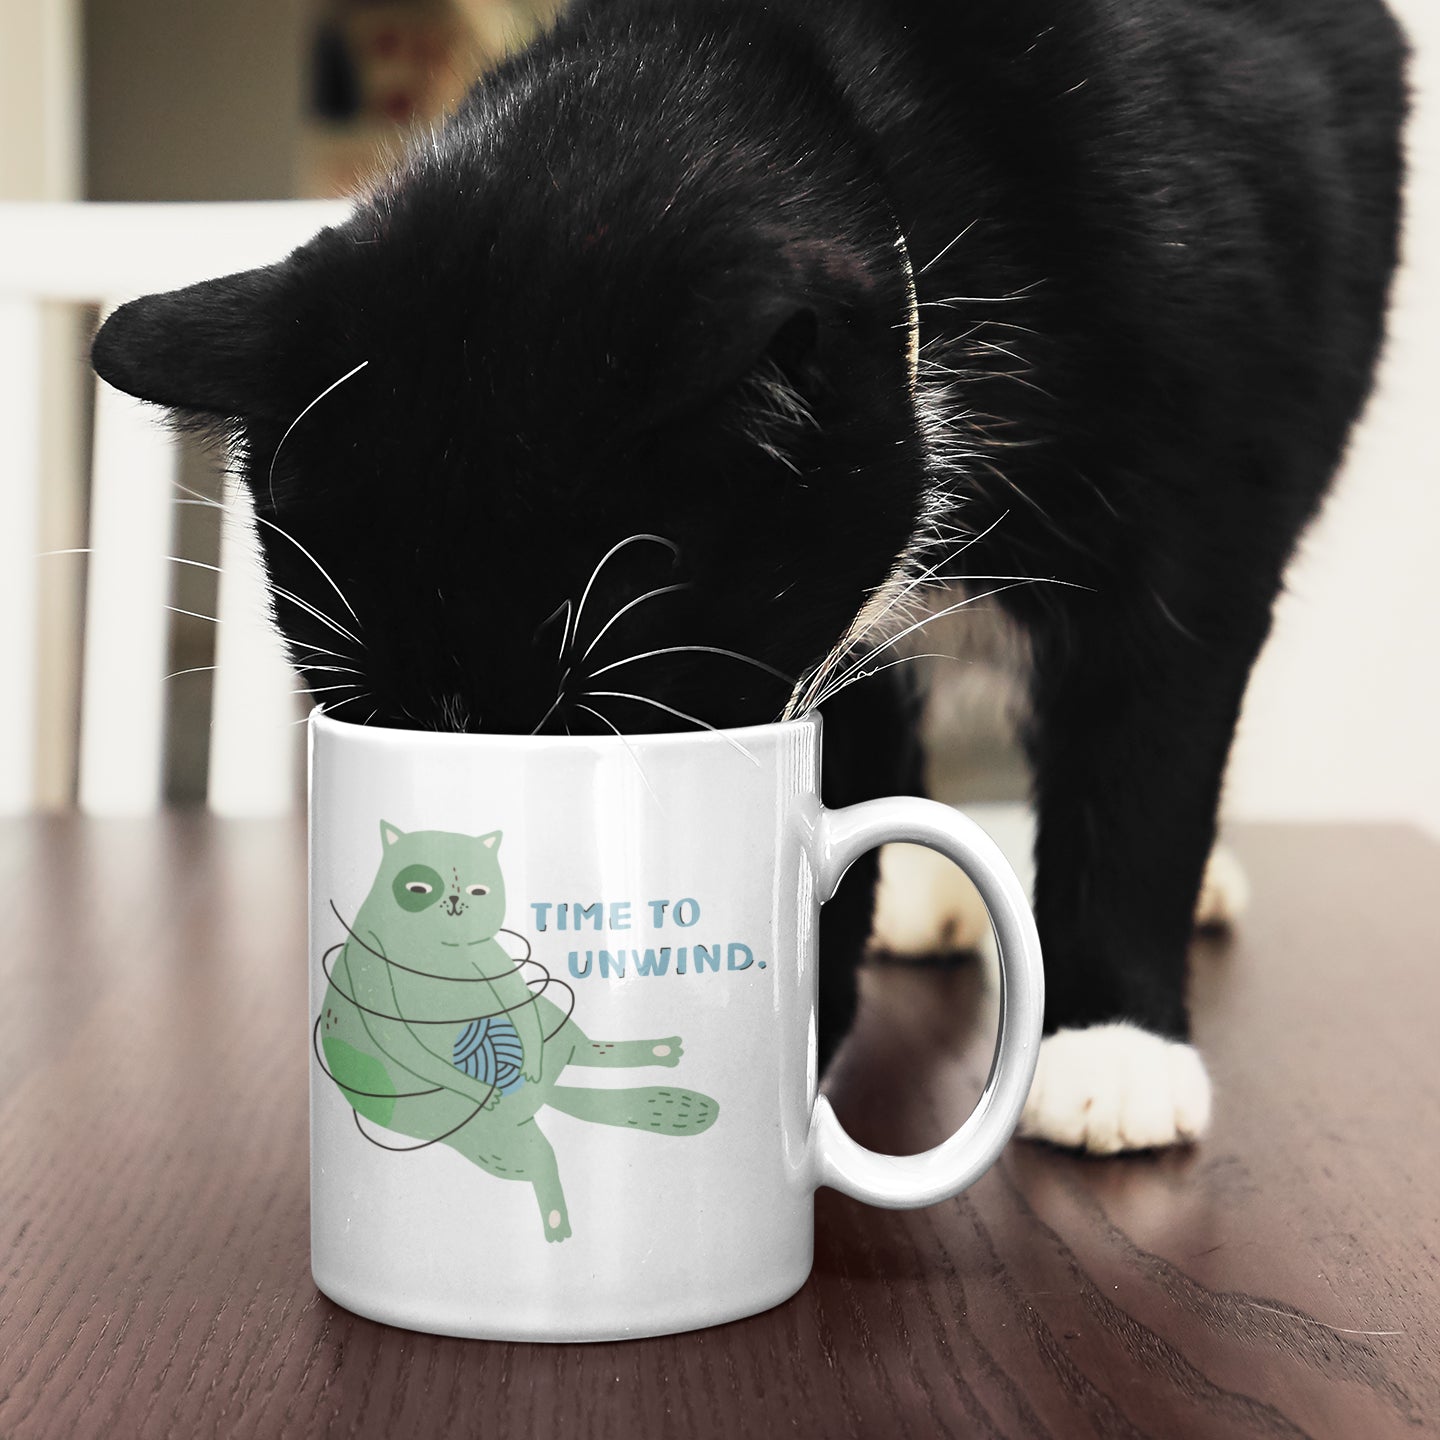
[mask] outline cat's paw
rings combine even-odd
[[[1237,857],[1228,847],[1217,845],[1211,854],[1206,866],[1195,910],[1194,923],[1199,929],[1225,929],[1237,922],[1247,909],[1250,895],[1249,882]]]
[[[543,1078],[543,1072],[537,1068],[534,1073],[527,1070],[522,1070],[522,1076],[525,1081],[532,1085],[539,1085]]]
[[[488,1112],[495,1110],[499,1105],[503,1097],[499,1089],[494,1087],[489,1097],[483,1103],[482,1108]]]
[[[972,882],[953,862],[930,848],[906,844],[892,844],[882,847],[871,942],[891,954],[917,956],[974,949],[988,937],[991,925],[984,904]]]
[[[655,1041],[651,1046],[650,1052],[652,1064],[673,1068],[678,1065],[683,1055],[683,1047],[679,1036],[671,1036]]]
[[[572,1232],[566,1211],[560,1208],[553,1208],[544,1215],[546,1241],[554,1243],[563,1241],[571,1236]]]
[[[1035,1076],[1019,1127],[1020,1135],[1102,1155],[1164,1147],[1196,1140],[1209,1126],[1212,1090],[1202,1059],[1195,1049],[1123,1022],[1057,1032],[1043,1040]]]

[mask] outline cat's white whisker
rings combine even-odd
[[[358,626],[364,629],[360,618],[341,588],[330,573],[306,547],[279,524],[251,510],[256,522],[274,531],[297,549],[316,569],[335,592]],[[227,516],[233,516],[233,512],[219,501],[201,495],[176,481],[177,486],[187,498],[175,498],[174,504],[195,504],[219,510]],[[357,638],[355,643],[361,643]]]
[[[360,681],[365,678],[363,672],[351,667],[306,664],[303,668],[308,672],[353,675]]]
[[[344,683],[331,686],[317,687],[302,687],[288,692],[293,695],[308,695],[313,696],[345,690],[358,691],[361,687],[353,683]]]
[[[336,632],[361,647],[359,638],[307,601],[285,588],[267,582],[269,589],[307,612]],[[175,555],[166,555],[165,559],[173,563],[221,575],[221,567],[211,563]],[[76,554],[94,554],[94,547],[73,547],[67,549],[39,552],[41,556]]]
[[[571,615],[573,611],[573,602],[568,596],[538,628],[536,634],[551,624],[564,611],[566,616],[565,624],[562,628],[560,646],[557,656],[557,663],[564,661],[569,641],[569,627]]]
[[[363,624],[343,591],[325,568],[306,547],[282,527],[265,517],[256,514],[254,518],[259,523],[273,530],[297,548],[319,572],[335,592],[359,627],[363,629]]]
[[[917,275],[923,275],[936,264],[957,244],[970,232],[979,221],[980,217],[978,216],[968,224],[947,244],[929,260],[917,270]]]
[[[272,510],[276,508],[273,487],[274,471],[279,454],[290,435],[300,423],[320,402],[341,385],[371,363],[367,360],[361,362],[322,390],[294,419],[282,436],[272,457],[267,478],[267,483]]]
[[[327,671],[337,675],[359,675],[363,678],[364,672],[356,669],[353,665],[316,665],[309,661],[295,665],[295,670],[304,670]]]
[[[947,652],[924,652],[909,654],[888,661],[873,668],[839,677],[813,704],[815,708],[827,703],[848,687],[903,664],[925,659],[949,660],[958,663],[967,663],[960,658]],[[868,653],[867,659],[883,652],[877,650]]]
[[[202,569],[217,574],[221,573],[220,567],[209,563],[168,554],[165,558],[174,563]]]
[[[589,678],[594,679],[612,670],[653,657],[691,652],[706,653],[742,661],[766,672],[793,687],[796,682],[795,677],[786,674],[775,667],[754,657],[719,647],[700,645],[682,645],[665,647],[630,656],[606,665],[592,672]]]
[[[163,678],[166,681],[186,675],[213,671],[218,667],[211,665],[191,667],[166,674]]]
[[[760,766],[758,759],[719,727],[648,697],[626,692],[586,691],[583,698],[615,698],[626,699],[650,705],[672,715],[713,732],[739,752],[753,765]]]
[[[639,533],[630,536],[611,547],[596,565],[584,589],[567,634],[567,644],[578,641],[580,623],[586,603],[593,587],[604,567],[613,557],[632,544],[648,541],[662,545],[669,549],[677,562],[679,558],[679,547],[672,541],[659,535],[648,533]]]
[[[1030,327],[986,317],[977,323],[969,334],[977,333],[981,328],[998,329],[1004,329],[1032,336],[1039,336],[1040,332]]]
[[[936,308],[943,309],[951,309],[963,304],[987,304],[1010,303],[1019,297],[1014,295],[992,297],[964,296],[954,296],[936,300],[920,302],[917,308],[922,309]]]
[[[284,587],[267,582],[270,591],[294,604],[343,637],[360,646],[359,638],[312,604]],[[175,563],[220,574],[221,567],[206,562],[170,555],[165,558]]]
[[[364,698],[364,692],[358,690],[353,694],[344,696],[337,700],[329,700],[318,702],[319,708],[327,715],[332,715],[344,706],[356,703]],[[290,724],[297,725],[308,723],[309,714],[300,717]],[[374,718],[378,711],[372,711],[370,718]]]
[[[910,596],[939,569],[988,536],[1009,514],[1006,510],[981,532],[966,535],[963,542],[917,573],[902,582],[893,574],[873,593],[878,597],[887,586],[895,586],[894,592],[873,615],[866,614],[871,605],[864,607],[849,629],[814,670],[795,686],[783,713],[787,718],[813,710],[821,703],[819,697],[827,693],[840,677],[836,674],[847,658],[901,606],[910,603]],[[860,659],[864,662],[876,652],[867,649]],[[919,557],[913,546],[908,554]],[[900,564],[906,563],[906,557],[902,556]],[[924,554],[923,546],[917,553]]]
[[[335,633],[350,641],[358,647],[363,648],[363,644],[357,636],[308,601],[283,587],[271,583],[267,586],[272,593],[286,600],[314,618]]]
[[[586,712],[607,726],[621,741],[636,767],[638,775],[658,807],[663,811],[664,807],[648,779],[638,755],[623,732],[607,717],[593,707],[577,703],[576,709]]]
[[[1023,372],[1004,370],[994,370],[985,373],[994,375],[998,378],[1006,378],[1026,386],[1049,399],[1055,399],[1052,393],[1026,376],[1034,370],[1029,361],[1008,348],[977,337],[969,340],[968,345],[981,348],[1001,355],[1014,361],[1023,368]]]
[[[689,582],[683,582],[659,588],[644,594],[629,602],[618,610],[599,631],[592,640],[581,658],[582,662],[589,657],[611,627],[619,621],[628,611],[649,600],[690,587]]]
[[[1007,517],[1010,512],[1006,510],[982,531],[965,535],[960,544],[909,580],[897,594],[896,600],[902,600],[928,579],[932,578],[937,570],[950,563],[976,544],[988,537]],[[873,630],[886,616],[888,609],[875,617],[869,628]]]
[[[341,660],[351,660],[357,658],[353,655],[335,651],[331,649],[308,642],[305,647],[305,655],[296,659],[292,662],[298,669],[307,665],[310,657],[317,656],[326,656]]]
[[[564,698],[563,693],[558,695],[553,703],[530,733],[531,737],[535,737],[563,702]]]
[[[932,577],[937,584],[942,582],[1005,581],[1017,584],[1049,584],[1065,588],[1086,589],[1090,588],[1074,582],[1068,582],[1050,577],[1035,577],[1011,575],[983,575],[961,574],[957,575],[939,575]],[[868,649],[845,671],[835,678],[839,688],[848,683],[847,677],[853,669],[866,664],[886,646]],[[950,611],[943,611],[921,618],[916,625],[902,631],[891,640],[886,642],[887,646],[910,632]],[[826,692],[824,699],[832,698],[839,689]],[[811,708],[823,703],[822,698],[811,702]],[[1010,584],[1001,589],[1014,588]],[[998,590],[986,594],[1002,593]],[[987,598],[982,595],[970,598]]]
[[[909,635],[934,622],[982,600],[987,599],[1024,585],[1044,582],[1038,578],[1020,580],[964,599],[931,614],[907,626],[871,650],[866,652],[862,664],[891,648]],[[809,708],[813,708],[823,702],[817,699]],[[839,679],[844,679],[852,670],[847,670]]]
[[[164,608],[174,613],[210,622],[217,625],[223,623],[218,617],[213,616],[167,604]]]

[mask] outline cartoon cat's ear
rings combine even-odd
[[[277,264],[130,301],[111,314],[96,336],[91,351],[92,367],[109,384],[137,398],[195,414],[232,418],[252,414],[270,389],[266,382],[274,359],[274,329],[286,267]]]
[[[485,835],[477,837],[483,846],[489,850],[494,851],[498,850],[500,841],[502,837],[502,831],[495,831]]]
[[[397,827],[382,820],[380,826],[383,845],[387,848],[395,843],[405,833]]]

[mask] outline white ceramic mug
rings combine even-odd
[[[895,797],[832,812],[820,806],[820,718],[721,732],[590,738],[466,735],[390,730],[340,722],[317,711],[310,720],[312,1270],[318,1287],[348,1309],[391,1324],[458,1336],[555,1341],[612,1339],[675,1332],[744,1317],[779,1303],[803,1286],[813,1262],[813,1191],[824,1184],[881,1207],[921,1206],[955,1195],[991,1166],[1018,1122],[1041,1042],[1043,980],[1038,937],[1022,888],[997,848],[970,820],[932,801]],[[858,854],[892,840],[924,843],[951,857],[973,878],[991,912],[1001,955],[1002,1005],[996,1056],[981,1102],[956,1135],[924,1155],[888,1158],[848,1138],[817,1086],[816,1008],[818,911]]]

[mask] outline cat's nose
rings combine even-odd
[[[449,913],[453,916],[461,913],[460,906],[460,898],[458,894],[447,897],[450,908]]]

